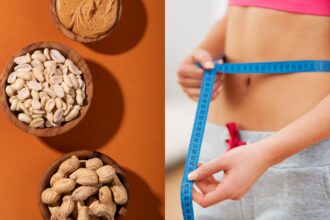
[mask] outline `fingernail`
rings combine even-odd
[[[210,61],[208,61],[204,63],[204,67],[208,69],[213,69],[214,67],[214,63]]]
[[[192,171],[192,172],[188,174],[188,180],[192,181],[196,179],[198,177],[198,173],[195,169],[195,171]]]

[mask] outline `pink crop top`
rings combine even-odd
[[[330,16],[330,0],[229,0],[229,4],[231,5],[244,6],[252,6],[272,9],[291,12],[305,14],[324,16]]]

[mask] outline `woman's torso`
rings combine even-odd
[[[241,129],[275,131],[296,119],[318,104],[322,99],[330,93],[330,73],[295,73],[297,74],[273,75],[226,75],[223,82],[223,89],[221,95],[212,102],[209,119],[212,123],[224,124],[231,121],[237,122]],[[244,7],[230,6],[228,12],[225,51],[228,62],[247,62],[315,59],[330,60],[330,17],[305,15],[252,7]]]

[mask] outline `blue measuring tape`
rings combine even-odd
[[[226,63],[222,64],[216,63],[214,69],[210,70],[205,70],[203,77],[200,96],[199,99],[193,128],[188,152],[185,167],[184,173],[181,185],[181,203],[184,219],[185,220],[194,220],[194,216],[192,198],[192,193],[193,181],[189,181],[187,177],[189,173],[197,168],[205,127],[207,117],[212,94],[215,77],[218,72],[229,74],[282,74],[300,72],[330,72],[330,61],[314,60],[304,60],[302,61],[289,61],[269,62],[247,63]]]

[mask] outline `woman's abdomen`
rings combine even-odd
[[[226,75],[223,82],[223,89],[221,95],[212,102],[209,119],[212,122],[222,124],[231,121],[237,122],[242,129],[255,130],[264,130],[273,131],[281,128],[305,113],[316,105],[326,96],[330,93],[330,73],[293,73],[295,74],[272,75]],[[266,9],[239,7],[230,7],[228,15],[225,52],[229,62],[250,62],[311,59],[317,59],[330,60],[330,18],[305,15],[300,15]]]

